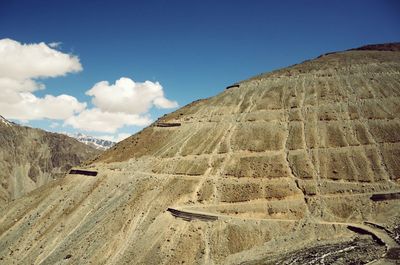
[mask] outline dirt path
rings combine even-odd
[[[393,248],[398,248],[399,246],[395,240],[389,236],[387,232],[383,230],[363,224],[358,223],[338,222],[333,222],[320,221],[315,223],[321,224],[342,225],[346,226],[351,230],[353,231],[359,229],[361,234],[363,232],[374,236],[387,246],[388,249]]]

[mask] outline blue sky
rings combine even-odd
[[[20,43],[61,42],[58,51],[79,57],[83,71],[39,80],[47,89],[31,92],[39,98],[48,94],[56,96],[62,94],[72,95],[80,102],[87,102],[87,108],[92,108],[91,97],[84,94],[98,82],[107,81],[111,84],[122,77],[127,77],[137,82],[151,81],[161,83],[166,98],[182,106],[200,98],[205,98],[218,94],[228,85],[251,76],[300,62],[317,56],[323,53],[357,47],[366,44],[400,41],[400,1],[392,1],[253,1],[151,1],[20,1],[1,0],[0,5],[0,39],[9,38]],[[115,132],[85,131],[68,126],[62,126],[63,120],[39,118],[29,121],[28,125],[52,131],[79,131],[93,135],[106,135],[131,134],[144,127],[131,125],[119,128]],[[147,112],[143,112],[139,115],[150,115],[152,120],[175,109],[153,107]],[[48,126],[55,122],[61,126],[54,128]]]

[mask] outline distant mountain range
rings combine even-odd
[[[98,138],[91,136],[85,135],[81,133],[77,133],[75,134],[66,134],[70,137],[77,139],[78,141],[90,146],[91,146],[99,150],[106,150],[110,148],[116,144],[116,142],[111,141]]]
[[[100,153],[100,151],[63,134],[53,133],[42,130],[16,124],[0,116],[0,209],[6,205],[11,200],[16,199],[31,191],[56,179],[63,178],[70,168],[78,165],[85,161],[93,158]]]
[[[74,138],[80,142],[81,142],[94,148],[100,150],[106,150],[110,148],[116,144],[117,143],[109,140],[107,140],[101,139],[93,136],[89,136],[81,133],[63,133],[66,135],[70,137]],[[15,123],[6,119],[0,115],[0,123],[7,126],[17,125],[19,125]]]

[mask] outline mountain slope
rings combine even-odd
[[[54,179],[64,175],[69,169],[94,156],[98,152],[92,148],[64,135],[46,132],[42,130],[21,126],[8,121],[0,116],[0,185],[0,203],[3,207],[7,201],[15,199],[40,186],[45,184]]]
[[[75,264],[254,264],[361,263],[379,259],[393,265],[399,257],[398,239],[400,230],[400,133],[399,111],[400,101],[400,52],[378,47],[334,53],[293,66],[257,76],[238,83],[215,97],[194,102],[162,118],[141,132],[126,139],[102,154],[86,168],[99,171],[97,177],[71,175],[51,183],[12,203],[0,213],[0,258],[7,263],[51,264],[65,262]]]

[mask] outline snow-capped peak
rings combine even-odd
[[[112,141],[102,139],[91,136],[86,135],[81,133],[70,134],[68,133],[67,135],[78,140],[79,141],[83,143],[91,146],[97,149],[104,150],[108,149],[115,145],[116,143]]]
[[[4,124],[8,127],[9,126],[13,126],[14,124],[14,123],[9,121],[2,116],[0,114],[0,122]]]

